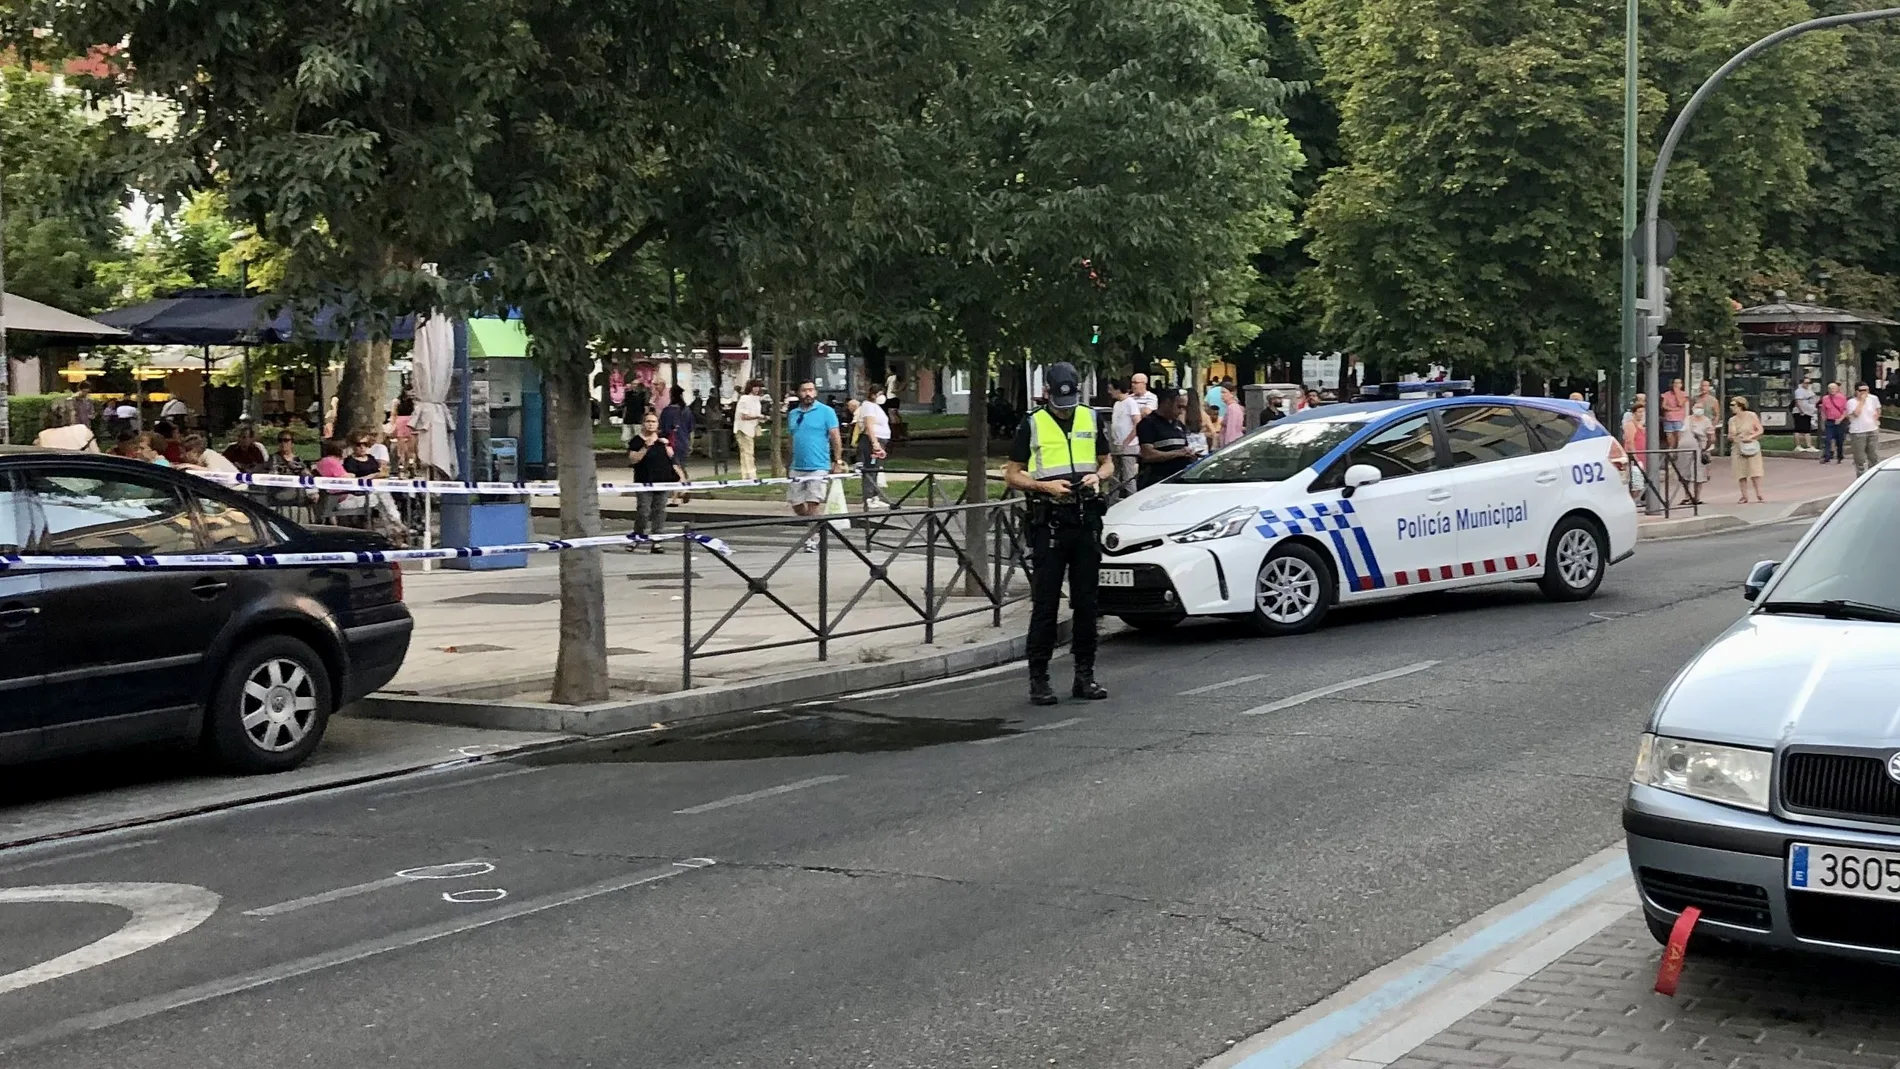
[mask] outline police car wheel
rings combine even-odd
[[[1331,572],[1319,554],[1307,546],[1292,544],[1276,548],[1263,563],[1256,582],[1254,610],[1250,618],[1255,630],[1264,635],[1288,635],[1305,633],[1316,628],[1330,609],[1333,596]]]
[[[1575,601],[1590,598],[1600,586],[1606,569],[1607,555],[1602,534],[1595,525],[1578,516],[1570,516],[1561,521],[1552,533],[1547,547],[1546,570],[1540,584],[1547,597],[1559,601]]]

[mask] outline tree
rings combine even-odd
[[[126,193],[123,173],[107,150],[108,130],[87,117],[80,96],[55,90],[50,78],[15,68],[0,69],[0,167],[4,168],[6,279],[8,292],[81,313],[100,309],[111,300],[111,290],[101,277],[102,269],[120,259],[123,228],[119,215]]]

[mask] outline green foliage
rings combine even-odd
[[[31,443],[44,427],[47,411],[53,402],[67,396],[63,394],[32,394],[28,395],[11,395],[9,400],[10,439],[17,443]]]
[[[233,251],[231,235],[238,225],[230,218],[224,198],[215,191],[202,191],[190,197],[180,211],[158,218],[150,230],[134,239],[129,257],[100,266],[100,278],[113,289],[115,299],[129,305],[188,288],[218,288],[236,291],[240,280],[234,264],[225,263]]]
[[[118,215],[125,193],[124,172],[107,148],[107,130],[87,117],[77,94],[56,92],[48,78],[14,68],[0,69],[0,166],[5,168],[6,285],[9,292],[83,314],[100,308],[109,300],[109,290],[99,279],[96,265],[118,259],[122,227]]]

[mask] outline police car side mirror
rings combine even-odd
[[[1374,484],[1382,480],[1382,473],[1377,467],[1367,464],[1355,464],[1347,468],[1343,478],[1344,496],[1350,496],[1360,487]]]
[[[1759,562],[1753,566],[1745,582],[1743,593],[1744,599],[1753,602],[1758,599],[1763,590],[1778,568],[1779,562],[1770,560]]]

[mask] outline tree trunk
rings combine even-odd
[[[387,340],[349,343],[346,347],[344,365],[337,387],[338,406],[334,433],[341,438],[367,427],[381,428],[384,423],[384,397],[391,356],[391,343]]]
[[[784,437],[785,415],[782,410],[785,390],[784,375],[784,356],[786,342],[781,338],[774,341],[768,399],[773,416],[768,422],[767,430],[769,434],[773,478],[786,478]]]
[[[559,640],[552,701],[572,705],[604,701],[610,696],[606,644],[602,549],[562,551],[559,563]],[[566,538],[595,536],[602,530],[589,403],[590,397],[588,368],[584,351],[568,351],[549,374],[559,467],[561,537]]]
[[[709,314],[707,327],[708,351],[712,375],[712,392],[704,405],[708,452],[712,459],[715,475],[723,468],[730,470],[731,455],[727,453],[721,401],[723,396],[723,359],[719,342],[719,327],[716,314]]]

